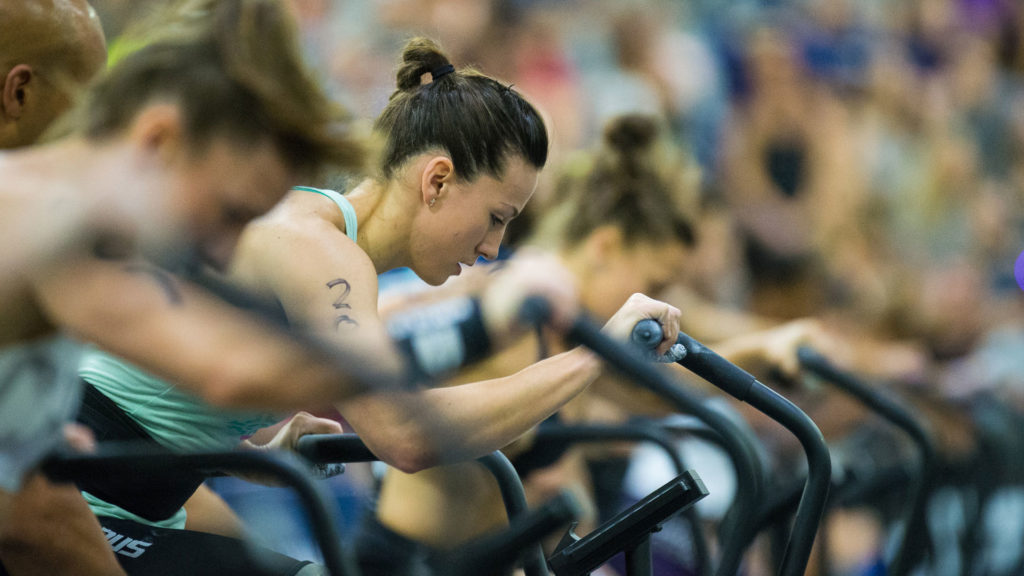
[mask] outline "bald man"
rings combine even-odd
[[[86,0],[12,0],[0,2],[0,150],[19,148],[35,143],[60,115],[69,109],[77,94],[104,66],[106,59],[106,45],[103,31],[96,13]],[[75,232],[96,228],[94,204],[106,199],[76,203],[40,201],[38,190],[32,190],[25,198],[5,197],[0,202],[0,210],[9,217],[0,221],[0,244],[6,247],[0,258],[0,278],[10,278],[14,272],[45,263],[50,255],[61,251],[77,240]],[[37,226],[38,221],[56,223],[43,227]],[[0,298],[6,288],[0,284]]]
[[[103,66],[106,60],[106,47],[103,33],[97,14],[85,0],[20,0],[0,2],[0,149],[21,147],[36,142],[57,117],[69,108],[76,91],[91,79]]]
[[[0,149],[20,148],[35,143],[60,115],[69,108],[77,94],[104,65],[106,58],[105,37],[96,13],[86,0],[21,0],[0,2]],[[20,495],[10,505],[15,516],[11,528],[0,535],[0,561],[6,560],[13,575],[45,574],[54,572],[41,558],[52,558],[62,563],[63,559],[72,556],[84,575],[118,575],[123,574],[95,519],[80,512],[87,509],[74,486],[52,487],[40,474],[28,480]],[[60,530],[47,539],[55,544],[43,555],[34,553],[33,534],[38,530],[52,531],[56,526]],[[30,511],[47,515],[60,514],[53,518],[26,518]],[[71,550],[59,544],[68,541],[77,543]]]

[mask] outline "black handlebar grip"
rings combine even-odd
[[[519,313],[520,320],[526,324],[533,325],[538,325],[547,322],[552,317],[552,310],[549,302],[544,297],[533,295],[526,298],[520,308]]]
[[[631,342],[640,347],[647,350],[654,350],[662,340],[663,336],[663,331],[661,326],[656,320],[650,319],[640,320],[635,326],[631,334]]]

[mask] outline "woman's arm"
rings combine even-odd
[[[444,462],[476,457],[502,447],[554,412],[593,380],[598,370],[597,362],[585,351],[573,351],[529,368],[519,375],[449,388],[428,389],[419,395],[423,406],[409,403],[409,393],[387,393],[367,395],[347,401],[338,408],[371,450],[384,461],[403,471],[415,471]],[[235,269],[242,278],[277,297],[292,322],[306,326],[342,348],[361,347],[397,366],[404,365],[377,312],[377,284],[374,266],[363,251],[332,226],[294,226],[290,223],[273,222],[247,232]],[[497,298],[484,298],[501,303],[490,307],[492,318],[503,317],[489,324],[490,331],[508,331],[510,311],[529,288],[505,274]],[[531,364],[537,356],[529,351],[526,356],[513,359],[517,370]],[[514,357],[521,352],[513,348],[509,353]],[[513,278],[529,274],[524,270]]]
[[[458,375],[458,385],[424,391],[423,400],[444,423],[443,451],[433,451],[421,444],[423,438],[417,433],[415,420],[390,407],[387,398],[381,395],[363,396],[342,406],[341,411],[378,456],[408,473],[442,463],[477,457],[506,445],[558,410],[588,387],[602,372],[601,365],[594,355],[580,347],[535,363],[537,352],[529,338],[480,365]],[[627,339],[633,326],[642,318],[656,318],[674,332],[678,330],[678,309],[640,295],[634,295],[604,327],[606,333],[621,340]]]
[[[504,446],[553,413],[592,382],[601,370],[593,355],[579,348],[535,364],[536,354],[513,348],[509,352],[513,369],[501,372],[501,378],[482,378],[469,384],[428,390],[421,394],[422,408],[436,420],[431,421],[401,393],[372,394],[347,401],[338,408],[376,456],[403,471],[415,471],[444,462],[473,458]],[[278,298],[292,322],[312,328],[341,347],[372,346],[379,355],[394,356],[394,363],[401,363],[376,310],[377,295],[376,272],[366,254],[333,226],[296,225],[280,221],[262,223],[244,236],[235,271]],[[490,331],[507,332],[514,323],[514,312],[527,294],[539,292],[556,301],[556,323],[565,326],[574,306],[574,295],[564,287],[572,285],[567,272],[555,272],[545,266],[512,266],[494,276],[481,296]],[[634,323],[645,317],[656,317],[671,325],[671,332],[678,331],[678,310],[638,294],[605,328],[625,340]]]
[[[506,445],[555,412],[589,385],[600,372],[600,364],[588,351],[578,348],[532,364],[509,376],[423,391],[421,400],[444,424],[443,439],[432,438],[423,431],[417,414],[409,412],[408,403],[396,402],[393,394],[366,395],[346,402],[338,408],[368,446],[378,457],[404,472],[411,473],[444,463],[462,461],[481,456]]]
[[[211,404],[241,407],[283,409],[321,406],[366,391],[344,366],[340,353],[314,349],[157,268],[144,264],[88,260],[75,263],[50,272],[35,281],[39,301],[51,320],[71,333],[204,397]]]

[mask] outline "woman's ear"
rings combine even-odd
[[[421,176],[421,190],[422,200],[428,207],[434,207],[454,180],[454,167],[450,158],[446,156],[436,156],[429,159],[424,166]]]
[[[153,104],[145,107],[138,113],[133,121],[129,130],[129,139],[141,149],[167,162],[171,161],[183,151],[185,145],[183,135],[181,114],[179,108],[172,104]]]

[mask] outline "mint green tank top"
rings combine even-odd
[[[243,437],[283,419],[286,415],[258,412],[233,411],[213,407],[198,397],[176,387],[117,357],[91,346],[83,352],[78,371],[81,378],[93,386],[116,404],[162,446],[175,450],[185,451],[231,449]],[[84,496],[95,514],[133,520],[138,522],[170,528],[184,528],[184,509],[165,521],[151,522],[83,492]],[[357,223],[355,211],[350,202],[338,192],[307,187],[297,187],[295,189],[317,193],[329,198],[337,204],[345,219],[347,236],[355,242],[357,237]]]
[[[267,413],[232,411],[216,408],[197,397],[132,365],[124,360],[95,348],[88,348],[83,353],[78,372],[80,377],[93,386],[115,403],[159,444],[172,450],[183,451],[232,449],[245,436],[281,420],[286,415]],[[184,508],[166,520],[153,522],[137,516],[128,511],[83,492],[83,496],[95,514],[134,521],[166,528],[184,529],[185,518]]]
[[[355,210],[348,199],[343,195],[337,191],[303,186],[296,186],[292,189],[316,193],[324,196],[332,200],[338,207],[342,213],[344,218],[346,229],[346,234],[353,242],[357,242],[357,230],[358,224]]]

